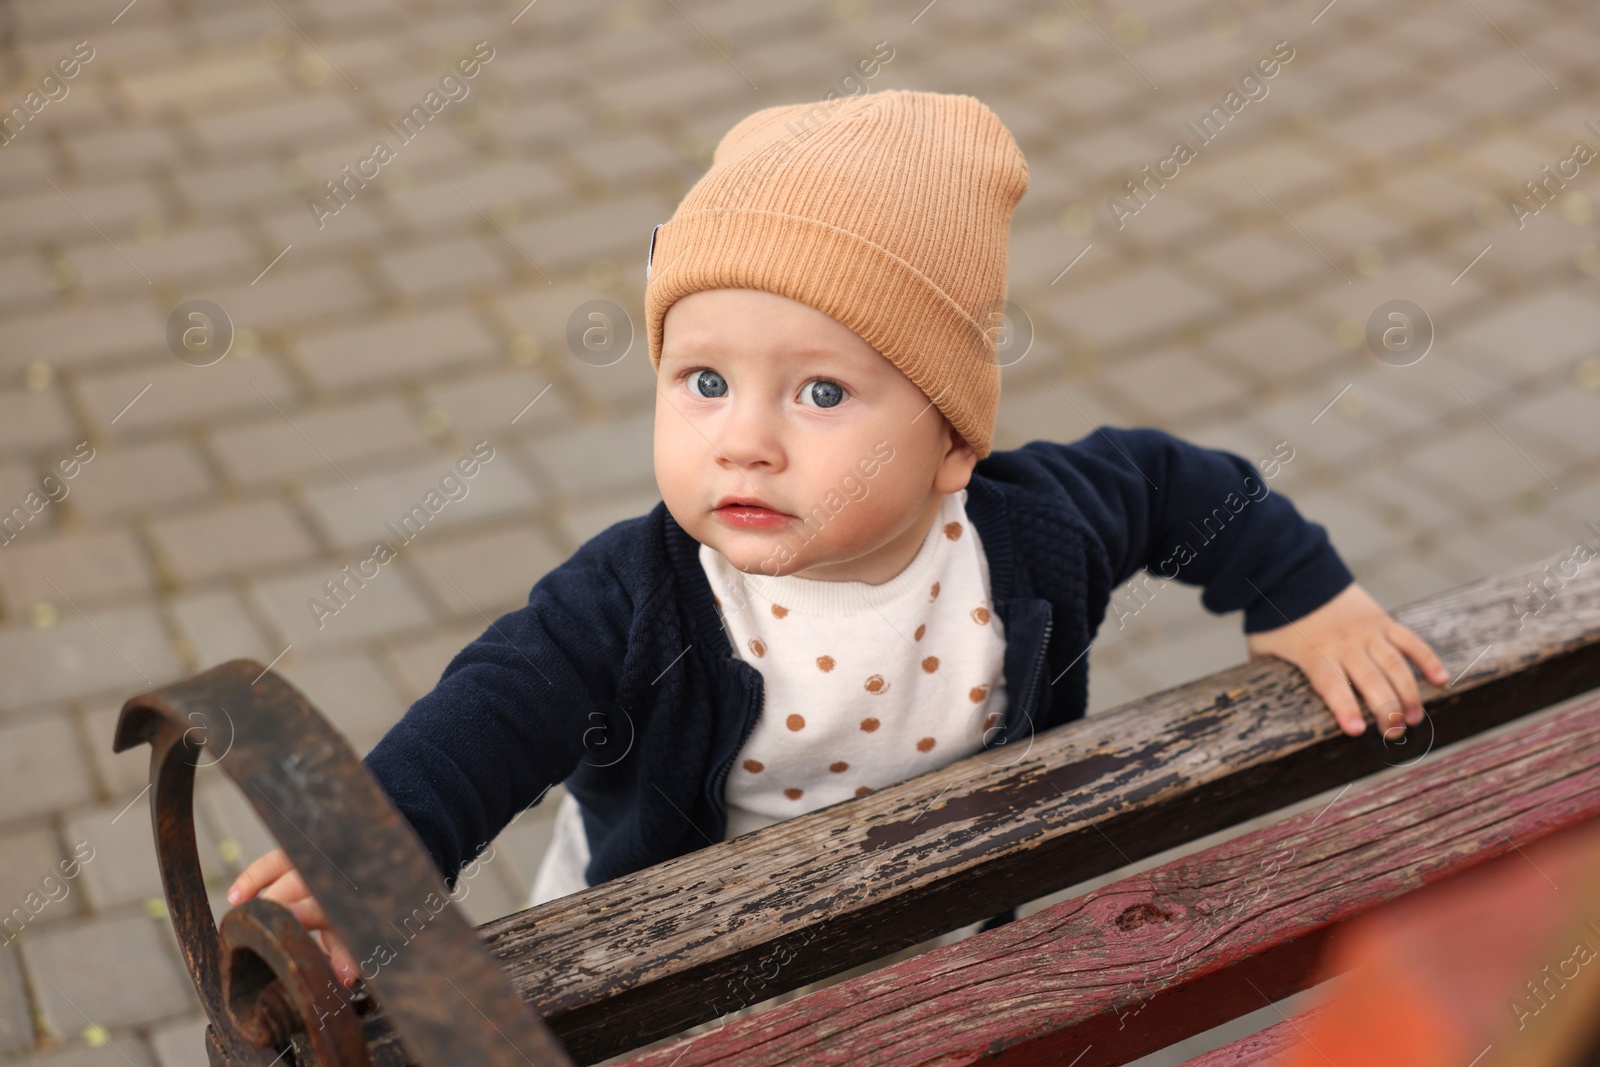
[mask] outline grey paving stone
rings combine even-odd
[[[344,265],[311,266],[302,269],[293,247],[278,262],[272,263],[270,256],[262,261],[260,269],[269,271],[254,281],[243,277],[235,287],[217,290],[210,298],[227,312],[237,328],[249,328],[258,332],[291,326],[302,322],[331,319],[338,322],[367,311],[377,300],[376,290],[354,270]]]
[[[74,857],[64,854],[52,828],[42,824],[32,824],[0,837],[0,944],[6,943],[34,923],[74,916],[82,911],[81,895],[71,892],[82,869]],[[12,914],[19,906],[26,914],[21,916]],[[0,1048],[5,1044],[0,1036]]]
[[[380,565],[376,577],[362,581],[357,570],[362,561],[375,558],[364,552],[351,552],[345,563],[315,565],[283,577],[253,581],[249,589],[252,600],[280,637],[304,653],[327,651],[365,642],[373,637],[425,627],[432,622],[432,614],[396,561]],[[337,599],[326,590],[327,582],[342,581],[345,592]],[[353,577],[345,579],[344,566],[350,566]],[[322,611],[310,605],[312,601],[321,606]]]
[[[524,605],[535,582],[566,559],[551,543],[542,525],[520,523],[512,527],[463,536],[417,548],[414,558],[414,568],[438,601],[454,613],[477,619],[479,611],[491,618]]]
[[[1529,370],[1541,370],[1565,364],[1600,347],[1600,303],[1563,291],[1538,295],[1495,311],[1458,334],[1459,342],[1487,350]]]
[[[18,953],[14,951],[0,951],[0,1055],[27,1049],[35,1043],[30,1009],[22,976]],[[9,939],[10,933],[0,934]]]
[[[471,877],[458,877],[455,898],[465,917],[474,927],[522,910],[527,902],[525,894],[519,895],[499,877],[494,860],[498,858],[497,852],[488,863],[482,863],[476,868],[469,867],[464,870],[463,875],[468,871],[474,872]]]
[[[8,372],[19,371],[35,359],[59,366],[78,366],[164,352],[164,318],[145,300],[70,310],[37,311],[7,318],[7,347],[0,359],[0,368]],[[7,204],[7,211],[24,210],[21,205]]]
[[[311,556],[316,550],[316,542],[294,511],[282,502],[268,499],[221,507],[161,519],[150,524],[151,536],[166,567],[183,580],[198,581],[225,574],[257,571]]]
[[[491,843],[493,860],[486,863],[512,890],[520,908],[526,905],[541,861],[553,837],[555,813],[566,791],[563,785],[556,784],[537,803],[519,812]]]
[[[388,318],[373,324],[307,338],[298,345],[299,358],[316,381],[329,388],[357,385],[484,361],[496,353],[498,346],[476,317],[461,308],[402,318]]]
[[[481,619],[437,627],[418,638],[389,641],[385,649],[385,661],[391,669],[407,699],[413,701],[431,690],[436,684],[451,659],[470,642],[488,630],[488,623]]]
[[[1151,265],[1113,282],[1077,290],[1069,295],[1055,298],[1044,311],[1070,335],[1104,347],[1123,344],[1162,329],[1168,329],[1222,307],[1217,298],[1167,265]]]
[[[186,1012],[199,1003],[190,981],[163,939],[161,922],[142,915],[84,920],[45,929],[20,939],[25,966],[32,980],[42,1024],[52,1034],[61,1038],[78,1033],[88,1025],[111,1027],[157,1022]]]
[[[213,435],[213,448],[233,479],[246,484],[306,475],[342,479],[347,466],[359,472],[358,461],[426,449],[429,443],[412,411],[399,398],[382,397],[308,410],[291,410],[243,425],[223,428]]]
[[[557,212],[508,231],[508,236],[533,262],[545,270],[584,262],[598,256],[617,255],[625,262],[641,262],[654,226],[670,217],[673,208],[654,194],[641,193],[610,200],[604,204]]]
[[[571,545],[575,548],[617,522],[648,514],[661,500],[660,492],[652,487],[649,491],[640,490],[628,494],[587,503],[567,509],[558,522],[559,527]]]
[[[117,1030],[102,1035],[108,1042],[97,1047],[76,1041],[70,1047],[25,1057],[8,1063],[16,1067],[130,1067],[151,1067],[154,1061],[145,1042],[132,1032]]]
[[[82,860],[77,878],[71,883],[74,889],[86,894],[88,904],[98,913],[122,904],[138,903],[165,898],[155,850],[148,794],[136,798],[67,812],[64,821],[64,835],[75,855]],[[213,862],[217,851],[203,824],[196,824],[197,848],[204,861],[202,869]]]
[[[149,1040],[157,1061],[160,1067],[210,1067],[205,1047],[205,1034],[209,1024],[205,1016],[194,1019],[165,1025],[152,1029]]]
[[[179,362],[164,350],[164,327],[152,337],[162,348],[163,362],[136,369],[79,378],[78,397],[102,431],[125,433],[158,426],[165,428],[200,424],[208,419],[245,412],[268,413],[291,392],[287,378],[271,359],[260,357],[245,359],[230,356],[211,366],[195,367]]]
[[[489,448],[474,452],[477,441],[452,453],[399,469],[362,475],[355,487],[341,480],[305,492],[308,504],[334,543],[369,550],[376,540],[386,540],[397,551],[411,539],[420,541],[434,530],[531,509],[542,503],[538,488],[515,467],[512,450],[489,439]],[[480,462],[473,477],[465,478],[457,465],[465,459],[470,465],[477,456],[489,456],[488,462]]]
[[[995,448],[1006,449],[1016,448],[1037,439],[1065,442],[1076,440],[1091,432],[1096,426],[1108,424],[1131,425],[1138,421],[1137,408],[1108,397],[1078,380],[1035,383],[1026,389],[1017,389],[1008,394],[1003,389],[995,429]]]
[[[360,143],[365,124],[351,101],[335,97],[291,99],[252,109],[201,119],[195,123],[195,131],[212,149],[225,158],[239,158],[246,155],[264,155],[275,145],[285,143],[301,148],[314,143]]]
[[[1273,311],[1263,315],[1238,318],[1210,334],[1208,343],[1230,360],[1272,380],[1287,378],[1344,358],[1335,340],[1328,332],[1319,330],[1301,316],[1279,311]]]
[[[114,799],[121,798],[124,805],[149,784],[149,747],[141,746],[115,754],[111,748],[116,726],[125,697],[113,696],[93,703],[83,716],[83,733],[86,739],[91,759],[105,793]]]
[[[140,245],[130,257],[140,270],[132,271],[117,249],[110,247],[95,234],[87,235],[89,240],[64,252],[64,257],[72,268],[79,286],[91,293],[122,291],[137,293],[150,284],[140,277],[140,272],[154,281],[193,281],[200,278],[246,273],[255,256],[254,244],[236,229],[216,228],[164,235],[159,242]]]
[[[218,780],[216,775],[213,780],[196,787],[197,818],[205,822],[212,838],[217,844],[219,867],[228,883],[251,861],[279,846],[270,831],[251,806],[250,800],[235,782]]]
[[[1194,250],[1193,257],[1204,266],[1249,291],[1271,290],[1301,282],[1327,266],[1314,251],[1302,243],[1298,246],[1275,234],[1248,231],[1223,235],[1219,239],[1206,242]]]
[[[171,440],[142,444],[103,443],[95,447],[93,457],[69,483],[69,499],[84,516],[96,519],[117,514],[159,514],[166,506],[198,500],[215,490],[215,480],[195,448],[187,442]]]
[[[45,629],[23,629],[14,625],[0,630],[0,662],[31,664],[30,671],[0,671],[0,710],[113,690],[131,695],[173,678],[180,671],[178,662],[164,632],[161,620],[151,608],[139,606],[88,610],[84,616],[61,616],[60,621]]]
[[[293,685],[363,754],[402,716],[408,704],[396,691],[382,668],[371,657],[363,655],[342,655],[300,660],[291,665],[280,664],[278,671]]]
[[[1410,462],[1424,474],[1443,482],[1456,492],[1479,504],[1488,504],[1513,498],[1524,492],[1548,488],[1552,461],[1528,453],[1530,442],[1504,439],[1500,434],[1464,433],[1423,448],[1410,457]]]
[[[428,387],[424,392],[430,408],[445,413],[451,427],[472,439],[501,439],[521,433],[541,437],[570,428],[576,421],[571,393],[563,385],[535,369],[512,368],[494,371]]]
[[[1156,421],[1171,419],[1192,411],[1239,398],[1247,392],[1247,382],[1213,366],[1189,347],[1175,346],[1149,355],[1114,362],[1102,370],[1102,378],[1125,398],[1130,406],[1136,407]]]
[[[385,256],[380,263],[380,271],[386,281],[402,294],[415,300],[434,301],[445,295],[495,284],[508,274],[503,257],[493,243],[500,241],[497,236],[492,239],[467,238],[398,251]]]
[[[6,820],[21,819],[83,801],[92,795],[92,783],[71,724],[62,716],[35,717],[0,726],[0,810]]]
[[[18,449],[24,447],[33,450],[45,446],[55,446],[56,450],[71,455],[71,445],[82,439],[58,389],[0,392],[0,449]],[[6,284],[0,274],[0,292]]]
[[[0,249],[27,246],[53,234],[56,240],[75,241],[93,234],[95,225],[107,233],[108,239],[127,238],[135,220],[159,212],[161,202],[151,183],[141,182],[79,187],[74,183],[63,184],[60,192],[44,187],[44,192],[11,198],[0,222]],[[128,266],[129,274],[137,274],[135,267]]]
[[[557,172],[541,161],[528,161],[453,180],[455,188],[448,182],[435,182],[395,194],[392,209],[417,229],[431,234],[447,227],[452,234],[483,226],[481,210],[492,219],[521,218],[525,205],[549,205],[568,192],[567,184]],[[563,105],[544,103],[533,113],[522,111],[499,117],[494,123],[504,136],[517,137],[522,127],[534,127],[542,133],[542,123],[536,116]],[[521,115],[520,125],[512,125],[512,115]],[[503,240],[485,230],[485,239]]]
[[[49,601],[68,611],[70,604],[87,604],[154,591],[150,569],[135,539],[127,531],[107,530],[58,536],[48,541],[10,546],[0,558],[0,591],[8,604],[19,606]]]
[[[655,416],[653,410],[579,427],[568,433],[531,442],[522,447],[523,454],[542,469],[567,497],[577,498],[654,483],[653,442]]]
[[[234,592],[219,590],[176,597],[169,604],[185,638],[193,650],[202,670],[235,658],[254,658],[265,665],[281,650],[272,648],[256,624],[242,598]]]

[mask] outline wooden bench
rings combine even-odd
[[[659,1039],[1373,774],[1403,767],[1376,786],[949,945],[628,1058],[628,1064],[793,1063],[1124,1063],[1308,986],[1320,947],[1350,917],[1600,812],[1600,695],[1465,746],[1456,743],[1600,687],[1600,566],[1582,569],[1531,612],[1523,604],[1542,563],[1436,595],[1395,613],[1437,650],[1454,677],[1442,690],[1420,681],[1428,719],[1399,739],[1344,736],[1296,667],[1261,659],[957,762],[927,774],[473,928],[458,912],[421,845],[346,743],[296,690],[257,663],[239,659],[125,703],[113,748],[152,744],[152,817],[170,914],[209,1020],[207,1047],[213,1064],[269,1064],[288,1047],[299,1064],[592,1064]],[[250,900],[215,925],[201,880],[192,823],[193,764],[219,761],[287,852],[359,960],[386,938],[393,946],[354,1000],[338,990],[322,953],[282,907]]]

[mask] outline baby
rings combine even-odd
[[[1005,297],[1008,229],[1029,177],[1021,151],[995,114],[972,96],[888,90],[831,102],[765,108],[740,121],[719,143],[711,167],[651,239],[645,300],[650,355],[657,374],[654,458],[661,505],[599,533],[534,585],[526,606],[502,616],[461,652],[364,760],[421,838],[448,884],[510,821],[563,781],[567,792],[530,903],[540,903],[841,800],[847,800],[1083,716],[1087,700],[1087,651],[1115,589],[1143,568],[1200,587],[1209,611],[1242,610],[1248,652],[1296,663],[1349,735],[1366,729],[1355,692],[1396,731],[1422,720],[1410,657],[1436,685],[1448,678],[1434,652],[1355,583],[1323,530],[1264,487],[1250,461],[1151,429],[1100,428],[1077,441],[991,451],[1001,378],[992,326]],[[262,892],[320,931],[344,982],[365,967],[327,931],[325,917],[280,849],[252,862],[228,892],[234,904]]]

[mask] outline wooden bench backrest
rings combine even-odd
[[[1038,735],[1011,752],[995,749],[863,797],[769,827],[479,927],[513,982],[577,1058],[593,1061],[721,1015],[747,969],[779,948],[789,960],[765,990],[773,996],[1376,772],[1415,760],[1418,750],[1446,745],[1600,685],[1600,567],[1589,567],[1558,592],[1549,608],[1517,621],[1530,581],[1544,572],[1537,564],[1432,596],[1394,613],[1434,647],[1455,674],[1444,690],[1419,681],[1430,718],[1401,745],[1386,745],[1374,728],[1356,740],[1343,735],[1298,669],[1279,660],[1253,661]]]
[[[574,1062],[595,1062],[725,1013],[729,990],[754,964],[780,950],[787,961],[769,983],[768,994],[790,990],[1391,766],[1600,685],[1600,567],[1566,580],[1537,612],[1526,607],[1529,582],[1545,574],[1538,564],[1429,598],[1395,613],[1436,649],[1457,676],[1442,691],[1421,682],[1429,719],[1400,745],[1386,744],[1372,728],[1359,740],[1344,736],[1296,668],[1277,659],[1252,662],[952,764],[940,770],[617,879],[477,928],[516,993],[541,1016]],[[374,1063],[406,1062],[382,1004],[362,1020]],[[321,863],[287,828],[278,837],[303,872]],[[130,699],[123,718],[152,697]],[[345,892],[328,873],[328,892]]]
[[[1041,910],[1029,916],[624,1061],[628,1067],[706,1067],[713,1064],[790,1067],[823,1062],[905,1067],[918,1064],[1051,1063],[1115,1067],[1304,989],[1312,982],[1324,944],[1343,924],[1369,910],[1600,814],[1600,693],[1524,726],[1424,758],[1417,766],[1332,802]]]

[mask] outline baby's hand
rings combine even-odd
[[[358,972],[353,955],[330,926],[322,907],[312,896],[301,875],[292,865],[285,851],[279,848],[265,854],[246,867],[229,887],[227,898],[231,904],[237,905],[257,895],[280,904],[290,911],[307,930],[319,931],[320,945],[330,957],[335,972],[342,984],[348,988],[355,982]]]
[[[1367,729],[1349,681],[1353,680],[1388,740],[1404,732],[1401,723],[1416,725],[1422,721],[1421,698],[1406,655],[1416,662],[1434,685],[1444,685],[1450,675],[1428,644],[1395,620],[1355,582],[1319,608],[1288,625],[1247,635],[1247,647],[1253,659],[1275,654],[1299,667],[1327,704],[1343,730],[1354,737]]]

